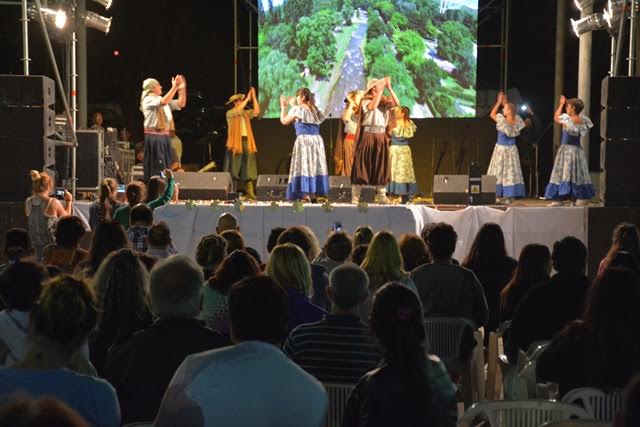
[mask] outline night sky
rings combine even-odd
[[[135,140],[141,139],[141,114],[138,109],[141,80],[149,76],[157,77],[166,88],[170,85],[170,76],[179,73],[187,76],[190,92],[199,92],[214,107],[214,127],[222,125],[224,103],[233,90],[233,0],[116,0],[109,11],[101,10],[99,5],[87,0],[88,8],[104,15],[113,16],[112,32],[107,36],[97,31],[88,29],[88,43],[89,103],[119,103],[123,109],[125,126],[132,131]],[[544,127],[552,120],[553,108],[554,51],[556,2],[547,0],[512,0],[511,26],[508,77],[509,87],[517,87],[524,98],[540,116]],[[20,74],[22,70],[19,7],[0,6],[0,73]],[[594,33],[592,108],[590,113],[597,125],[592,134],[591,169],[596,171],[599,161],[598,131],[600,82],[608,70],[609,39],[605,32]],[[498,89],[499,67],[497,52],[480,48],[479,53],[478,90]],[[567,29],[567,46],[565,92],[569,98],[577,95],[578,40],[568,24]],[[38,25],[33,22],[30,26],[31,36],[32,74],[52,74]],[[496,16],[479,27],[479,45],[498,42],[499,20]],[[238,0],[241,43],[248,44],[248,8]],[[244,90],[249,84],[247,53],[240,60],[239,89]],[[569,16],[576,18],[580,15],[569,1]],[[56,53],[62,58],[62,44],[54,42]],[[550,134],[542,143],[547,147],[551,145]],[[253,79],[257,81],[257,68],[254,61]],[[480,0],[481,7],[491,1]],[[198,104],[193,97],[191,106]]]

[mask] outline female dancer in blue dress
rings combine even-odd
[[[329,184],[324,142],[320,133],[320,125],[325,118],[322,112],[318,110],[313,100],[313,96],[308,88],[301,88],[296,93],[296,105],[287,112],[288,103],[286,97],[280,97],[281,113],[280,117],[282,125],[294,124],[297,136],[294,144],[290,169],[289,180],[286,192],[286,200],[293,200],[312,201],[317,196],[324,196],[328,194]]]
[[[590,179],[587,162],[580,144],[580,137],[586,135],[593,124],[589,118],[581,114],[584,107],[583,101],[577,98],[567,99],[562,95],[554,116],[554,121],[562,126],[562,138],[560,147],[557,152],[554,166],[550,180],[545,192],[545,199],[554,200],[551,206],[563,206],[563,200],[572,200],[579,206],[586,206],[591,198],[595,196],[595,191]]]
[[[500,91],[496,102],[490,114],[491,118],[497,123],[498,138],[491,159],[487,174],[497,177],[496,194],[500,202],[509,203],[515,198],[525,197],[525,189],[518,152],[516,145],[516,139],[525,125],[521,117],[516,114],[516,108],[514,104],[508,102],[504,93]],[[501,105],[504,113],[497,113]]]

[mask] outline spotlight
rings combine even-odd
[[[593,31],[604,29],[606,25],[605,19],[602,13],[595,13],[578,20],[571,19],[572,26],[576,36],[580,37],[583,34]]]
[[[112,4],[112,0],[93,0],[94,2],[99,4],[103,6],[104,8],[108,10],[111,6]]]
[[[606,23],[608,31],[614,34],[618,32],[621,17],[624,13],[625,5],[626,0],[609,0],[607,7],[603,12],[603,16]]]
[[[110,29],[112,19],[111,17],[107,18],[100,15],[94,12],[87,11],[79,15],[79,22],[89,28],[92,28],[101,31],[106,34],[108,34]]]
[[[54,22],[56,27],[60,29],[64,28],[67,19],[66,12],[60,9],[56,12],[55,13],[55,17]]]
[[[65,11],[61,9],[57,10],[46,8],[41,8],[42,15],[44,19],[47,24],[52,25],[59,29],[63,29],[66,25],[67,20],[67,16]],[[30,19],[39,20],[40,15],[38,14],[38,10],[36,5],[31,5],[28,10],[28,14]]]
[[[576,6],[578,10],[582,11],[586,8],[593,6],[593,0],[574,0],[575,6]]]

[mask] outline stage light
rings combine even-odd
[[[94,2],[99,4],[103,6],[104,8],[108,10],[111,6],[112,4],[112,0],[93,0]]]
[[[64,28],[67,19],[66,12],[60,9],[56,12],[55,13],[55,18],[54,22],[56,27],[60,29]]]
[[[110,28],[112,19],[111,17],[107,18],[100,15],[94,12],[87,11],[80,15],[80,20],[79,22],[89,28],[92,28],[103,32],[108,35]]]
[[[593,31],[604,29],[606,25],[606,22],[604,18],[602,13],[595,13],[583,18],[577,20],[571,19],[572,26],[576,36],[580,37],[583,34]]]
[[[586,8],[593,6],[593,0],[574,0],[575,6],[576,6],[578,10],[582,11]]]
[[[625,4],[626,0],[609,0],[608,3],[607,8],[604,9],[603,14],[604,19],[607,25],[608,32],[616,34],[619,29],[620,20],[624,12]]]
[[[59,29],[63,29],[66,25],[67,21],[67,16],[66,12],[62,9],[56,10],[48,8],[41,8],[42,15],[44,19],[47,24],[52,25]],[[29,17],[32,19],[38,20],[40,16],[36,5],[31,5],[28,10]]]

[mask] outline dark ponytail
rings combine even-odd
[[[117,182],[112,178],[106,178],[101,181],[100,185],[99,206],[99,214],[101,219],[108,220],[112,218],[113,212],[113,208],[117,205],[117,201],[114,198],[112,194],[116,191],[117,187]]]

